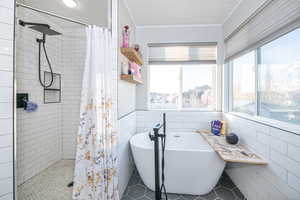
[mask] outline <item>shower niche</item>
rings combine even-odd
[[[61,74],[55,73],[53,73],[53,82],[51,86],[49,87],[44,88],[44,104],[57,103],[61,103]],[[52,78],[51,72],[45,71],[44,72],[44,85],[46,85],[50,83]]]

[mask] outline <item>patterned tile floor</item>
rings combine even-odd
[[[67,185],[69,183],[73,180],[74,168],[74,160],[61,160],[48,168],[39,174],[35,176],[18,187],[18,200],[71,200],[72,194],[72,188],[68,188]]]
[[[201,196],[186,195],[174,194],[169,194],[168,197],[169,200],[246,200],[243,195],[239,190],[234,184],[226,173],[223,173],[223,174],[216,187],[209,194]],[[155,199],[155,195],[153,191],[149,190],[143,183],[139,176],[138,172],[135,170],[131,178],[122,198],[122,200],[153,200]]]

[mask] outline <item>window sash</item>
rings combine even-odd
[[[213,81],[213,89],[212,87],[213,93],[212,91],[214,102],[213,100],[214,107],[213,105],[213,109],[195,108],[183,108],[183,68],[186,66],[182,65],[180,66],[179,83],[179,96],[178,105],[176,109],[170,109],[173,110],[187,110],[204,111],[213,112],[217,111],[217,101],[218,103],[217,96],[217,82],[215,81]],[[216,80],[217,76],[217,65],[215,64],[213,65],[214,69],[214,72],[215,76],[212,80]],[[153,66],[154,65],[163,65],[166,63],[162,62],[158,64],[159,63],[153,63],[149,62],[149,67]],[[151,107],[151,103],[148,99],[149,105],[148,107],[152,110],[163,110],[166,108],[162,109],[154,108]],[[150,91],[150,90],[148,90],[148,94],[151,92]],[[148,95],[149,99],[150,99],[150,96],[151,95]],[[184,64],[186,64],[185,62]],[[199,67],[201,67],[200,65]]]
[[[255,110],[253,115],[245,113],[242,114],[253,116],[259,116],[259,103],[258,105],[259,99],[259,67],[258,67],[261,61],[260,55],[260,51],[259,49],[255,49],[254,51],[255,55],[255,94]],[[239,112],[234,111],[234,97],[233,88],[234,90],[233,83],[233,61],[234,59],[233,59],[228,62],[229,72],[229,77],[228,79],[229,83],[228,96],[229,100],[229,104],[228,108],[229,112],[237,113]],[[244,55],[246,55],[245,53]],[[238,58],[234,58],[236,59]]]
[[[238,58],[236,58],[232,59],[226,63],[228,72],[228,77],[227,81],[228,87],[227,93],[228,97],[228,108],[227,112],[232,113],[235,115],[240,116],[245,116],[247,119],[247,116],[253,117],[256,120],[271,122],[274,124],[277,124],[274,122],[278,122],[280,124],[287,124],[291,126],[292,127],[298,127],[296,128],[297,130],[300,126],[296,124],[271,118],[265,117],[260,114],[260,104],[259,106],[260,100],[260,89],[261,79],[260,75],[261,75],[259,66],[262,64],[261,57],[261,47],[268,44],[269,43],[267,43],[255,49],[255,95],[255,114],[252,115],[247,113],[239,112],[234,111],[233,104],[234,106],[233,79],[233,60]],[[269,42],[274,42],[277,38],[272,41]],[[241,55],[242,56],[246,54]]]

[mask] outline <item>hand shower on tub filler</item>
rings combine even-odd
[[[155,181],[155,200],[161,200],[162,198],[162,193],[166,194],[165,195],[165,199],[168,200],[167,194],[165,186],[165,176],[164,172],[165,168],[165,158],[164,158],[166,142],[166,113],[164,113],[163,116],[163,124],[159,123],[154,126],[153,129],[154,134],[149,133],[149,137],[151,141],[154,141],[154,161]],[[161,171],[161,181],[162,183],[160,185],[160,179],[159,174],[160,176],[160,170],[159,165],[160,167],[160,163],[159,154],[160,156],[159,149],[159,138],[161,138]],[[159,131],[162,127],[163,129],[163,134],[160,134]]]

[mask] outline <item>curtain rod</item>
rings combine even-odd
[[[83,22],[74,20],[69,18],[58,15],[50,12],[41,10],[30,6],[24,5],[26,4],[16,3],[16,4],[17,7],[21,7],[33,10],[34,11],[35,11],[45,14],[58,18],[71,22],[85,26],[90,26],[90,25]]]

